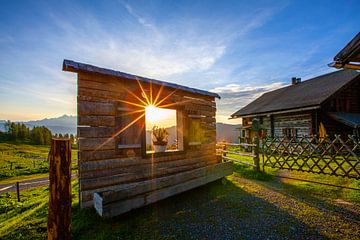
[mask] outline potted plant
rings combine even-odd
[[[168,135],[169,135],[165,128],[157,127],[159,126],[154,126],[152,129],[153,139],[154,151],[157,152],[165,152],[168,141]]]

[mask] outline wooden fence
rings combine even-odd
[[[262,150],[263,156],[262,160],[264,169],[265,166],[275,168],[322,174],[360,179],[360,141],[353,136],[349,136],[345,139],[337,135],[333,138],[327,137],[320,139],[315,136],[311,137],[292,138],[292,139],[276,137],[264,139],[262,142]]]
[[[230,161],[239,163],[244,165],[251,166],[256,170],[260,170],[259,159],[259,142],[257,141],[253,141],[255,142],[251,144],[247,143],[238,143],[240,144],[234,143],[220,142],[216,144],[216,151],[218,156],[222,158],[223,161]],[[246,161],[241,159],[241,157],[249,157],[253,160],[249,161]]]

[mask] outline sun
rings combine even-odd
[[[150,129],[155,125],[162,127],[168,127],[174,124],[174,121],[176,125],[176,110],[169,109],[159,108],[153,105],[149,105],[145,107],[146,125],[146,129]]]

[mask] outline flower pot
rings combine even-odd
[[[154,151],[157,152],[165,152],[166,150],[166,145],[155,145],[154,143]]]

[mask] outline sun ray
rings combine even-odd
[[[122,102],[135,106],[139,107],[144,108],[146,105],[145,106],[143,105],[142,105],[128,101],[124,100],[117,100],[121,102]]]
[[[131,91],[129,90],[125,87],[124,88],[124,89],[138,100],[143,104],[144,104],[145,107],[146,105],[148,104],[144,101]]]
[[[129,111],[119,114],[119,116],[126,116],[135,114],[141,112],[145,112],[145,108],[143,108],[143,109],[131,111]]]
[[[173,91],[165,97],[158,102],[157,105],[154,106],[158,106],[159,105],[172,95],[178,90],[176,89]]]
[[[104,142],[97,147],[93,152],[96,152],[97,151],[103,146],[109,142],[117,136],[123,132],[131,126],[136,122],[141,119],[141,118],[145,116],[145,113],[142,114],[127,125],[114,134]]]
[[[158,98],[159,98],[164,86],[165,85],[161,85],[161,86],[158,92],[157,93],[157,94],[154,101],[153,100],[153,105],[156,106],[157,104]]]
[[[139,80],[137,80],[139,86],[141,90],[143,95],[144,95],[145,99],[146,99],[147,105],[150,105],[150,102],[148,97]]]
[[[162,105],[158,105],[157,107],[162,108],[167,108],[172,106],[181,105],[185,103],[192,102],[189,100],[183,100],[185,101],[176,102]]]

